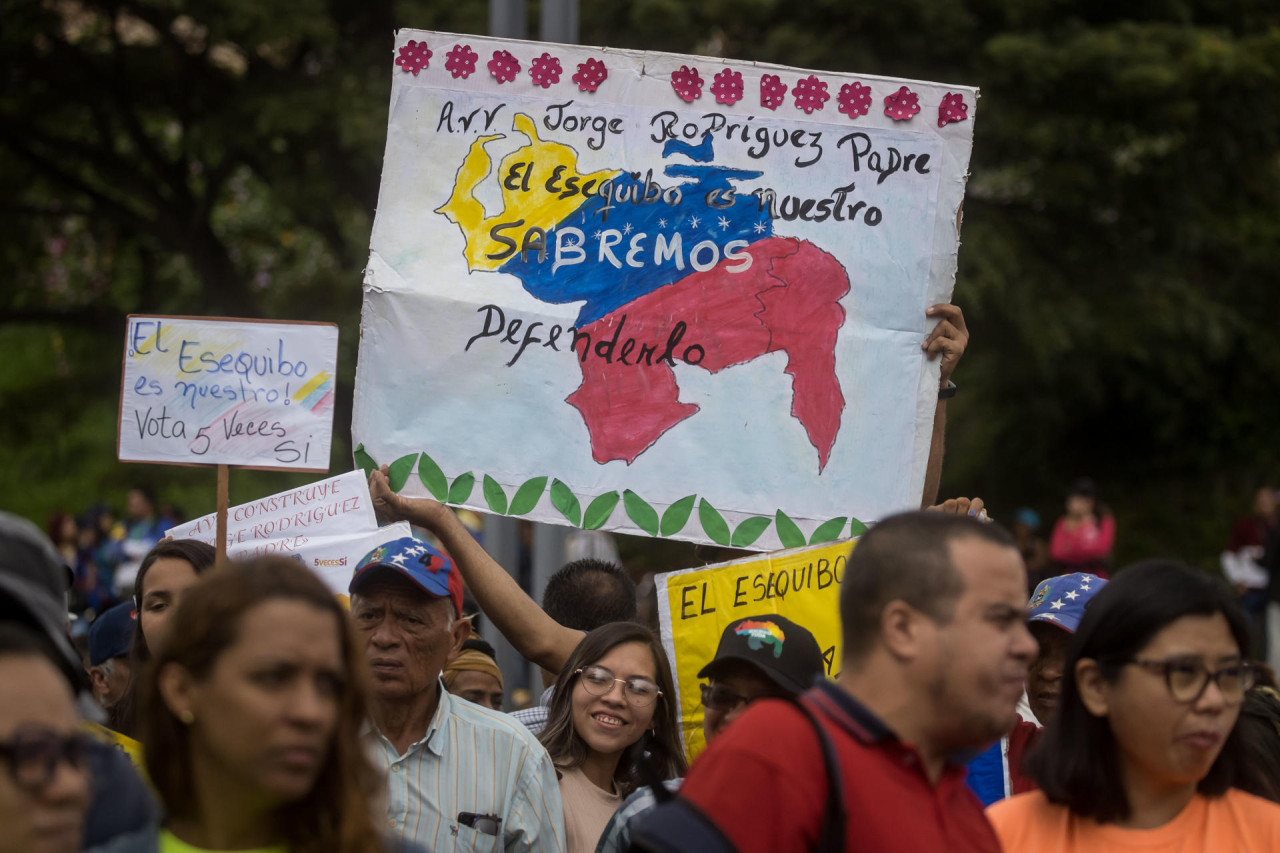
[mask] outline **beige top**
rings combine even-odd
[[[602,790],[587,778],[580,768],[567,769],[557,768],[560,774],[559,788],[563,804],[567,853],[594,853],[600,837],[611,818],[622,802],[622,796]]]

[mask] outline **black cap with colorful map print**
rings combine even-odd
[[[723,662],[733,660],[748,663],[760,670],[768,679],[792,694],[804,692],[820,677],[825,675],[824,661],[819,645],[810,631],[786,618],[773,613],[742,618],[728,625],[722,635],[714,658],[697,673],[698,678],[714,677]]]

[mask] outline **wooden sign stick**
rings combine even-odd
[[[216,563],[222,563],[226,558],[226,550],[229,480],[229,466],[220,463],[217,467],[217,509],[216,532]]]

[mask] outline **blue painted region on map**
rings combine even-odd
[[[675,282],[697,270],[690,261],[691,250],[708,240],[716,249],[704,245],[697,253],[700,264],[706,268],[714,257],[724,258],[726,244],[736,240],[750,243],[773,235],[768,209],[761,210],[754,195],[734,195],[732,205],[721,210],[707,204],[707,194],[733,189],[735,181],[760,177],[760,172],[713,166],[668,165],[664,170],[666,178],[689,179],[663,182],[654,175],[653,182],[668,190],[677,185],[683,195],[676,206],[659,199],[649,203],[618,202],[604,215],[605,199],[592,196],[547,234],[545,260],[532,250],[522,259],[518,252],[499,269],[519,278],[530,295],[549,304],[585,301],[575,324],[580,328],[661,287]],[[583,261],[555,269],[557,232],[571,226],[582,230],[585,240]],[[625,174],[614,180],[614,197],[646,193],[646,174]],[[662,234],[670,248],[679,236],[679,264],[674,256],[656,261],[657,237]],[[525,232],[514,227],[505,234],[521,245]],[[568,234],[561,260],[578,255],[568,247]],[[617,231],[620,239],[601,248],[601,236],[611,239]],[[735,247],[734,254],[744,251],[742,247]]]
[[[697,146],[677,139],[670,139],[664,144],[662,156],[667,157],[674,153],[682,154],[697,162],[711,162],[714,156],[713,151],[713,138],[712,134],[707,134]]]

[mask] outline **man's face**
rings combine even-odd
[[[504,694],[502,683],[490,673],[476,670],[463,670],[457,672],[450,688],[451,693],[472,702],[497,711],[502,711]]]
[[[451,620],[452,603],[446,599],[430,597],[406,579],[393,575],[369,578],[352,599],[351,612],[358,635],[364,645],[372,677],[372,689],[375,697],[384,701],[409,701],[426,691],[432,691],[446,662],[461,646],[469,634],[469,623],[462,620]]]
[[[956,601],[952,621],[938,626],[930,681],[927,688],[940,748],[950,751],[981,747],[1009,731],[1016,722],[1016,706],[1024,687],[1029,666],[1038,648],[1026,625],[1026,572],[1017,549],[966,536],[949,543],[950,559],[963,580],[964,591]]]
[[[1029,668],[1027,683],[1028,702],[1040,725],[1045,726],[1057,710],[1067,649],[1071,636],[1066,630],[1046,622],[1036,621],[1029,624],[1029,629],[1039,645],[1039,653]]]
[[[129,518],[133,520],[144,520],[150,517],[153,513],[153,509],[150,502],[142,491],[136,489],[130,491],[127,496],[126,505],[126,512]]]
[[[112,659],[105,665],[90,668],[89,672],[95,697],[105,710],[113,707],[126,693],[131,682],[132,670],[128,656],[121,656]]]
[[[750,704],[761,698],[784,696],[785,692],[750,664],[736,660],[724,660],[709,679],[712,700],[711,704],[704,703],[704,735],[708,744],[743,713]]]

